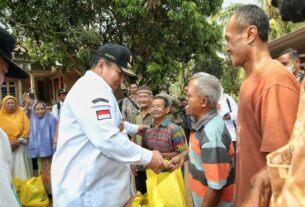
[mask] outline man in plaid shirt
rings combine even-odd
[[[144,136],[143,143],[143,147],[160,151],[160,152],[165,159],[167,158],[169,159],[181,153],[187,149],[187,144],[185,135],[183,129],[179,126],[169,121],[166,115],[169,113],[170,108],[169,104],[169,100],[162,96],[156,96],[153,101],[151,108],[151,115],[154,120],[152,128],[148,128]]]

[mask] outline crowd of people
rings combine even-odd
[[[6,133],[8,137],[12,154],[12,176],[24,180],[30,179],[34,175],[41,175],[47,192],[50,196],[52,194],[50,176],[50,170],[52,157],[55,151],[54,140],[58,119],[49,112],[47,111],[47,107],[45,103],[41,101],[33,101],[33,105],[27,105],[24,107],[19,106],[15,97],[9,95],[4,97],[1,104],[0,117],[0,128]]]
[[[271,58],[268,48],[269,19],[263,10],[255,5],[245,5],[236,10],[227,23],[225,33],[228,53],[234,66],[242,67],[247,75],[241,86],[238,103],[224,91],[219,79],[208,73],[200,72],[193,74],[183,89],[183,94],[177,98],[169,94],[167,85],[161,85],[158,93],[154,95],[150,86],[130,83],[127,96],[121,100],[122,108],[113,93],[118,89],[128,76],[136,76],[131,67],[132,56],[128,48],[119,44],[109,43],[99,47],[91,60],[89,69],[73,86],[68,93],[64,88],[58,91],[59,102],[52,107],[52,112],[48,112],[46,104],[34,98],[30,92],[25,92],[23,105],[19,107],[15,97],[7,96],[2,99],[0,114],[0,206],[18,206],[12,182],[14,177],[26,180],[37,174],[41,175],[47,193],[52,196],[53,206],[65,207],[78,206],[108,206],[119,207],[131,206],[135,190],[146,194],[146,169],[152,169],[155,173],[168,172],[178,169],[185,170],[188,181],[192,203],[195,207],[226,206],[284,206],[292,200],[296,203],[301,203],[302,198],[289,196],[287,192],[297,189],[303,190],[304,186],[295,184],[293,179],[279,186],[279,178],[272,167],[276,156],[281,155],[293,139],[301,146],[305,146],[304,141],[295,137],[302,137],[301,131],[304,127],[304,73],[301,69],[297,51],[290,48],[282,52],[276,61]],[[2,85],[4,76],[23,79],[28,75],[11,60],[11,54],[15,44],[13,37],[0,27],[0,81]],[[304,152],[299,147],[291,163],[293,172],[287,172],[287,177],[297,176],[301,180],[305,180],[300,172],[305,165],[297,166],[292,164],[300,160]]]

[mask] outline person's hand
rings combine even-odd
[[[119,129],[121,133],[124,129],[124,122],[122,121],[119,126]]]
[[[149,164],[148,163],[145,167],[150,169],[154,171],[155,173],[159,173],[164,166],[163,158],[160,152],[156,150],[153,150],[152,153],[152,158]]]
[[[150,126],[148,125],[138,125],[138,133],[136,134],[141,135],[143,135],[145,132]]]
[[[33,102],[34,101],[30,98],[30,94],[29,93],[25,93],[23,97],[25,103],[29,106],[31,106]]]
[[[270,202],[269,198],[271,198],[272,191],[271,186],[271,181],[270,176],[268,172],[267,167],[264,167],[264,168],[260,170],[249,180],[251,185],[251,189],[249,193],[250,199],[247,199],[247,202],[245,202],[246,206],[268,206],[269,202]]]
[[[19,145],[19,141],[17,140],[12,140],[14,141],[10,141],[11,149],[13,151],[15,151]]]
[[[223,120],[231,120],[231,117],[229,113],[223,116]]]
[[[138,175],[137,174],[137,166],[135,164],[131,164],[131,170],[134,176]]]
[[[172,158],[171,159],[167,166],[166,166],[169,171],[171,172],[183,166],[184,162],[185,161],[183,156],[178,155]]]

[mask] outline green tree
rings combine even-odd
[[[191,71],[198,70],[206,70],[213,67],[212,73],[218,76],[222,73],[221,63],[218,59],[216,52],[220,47],[221,31],[219,26],[208,22],[207,17],[216,13],[221,8],[222,0],[168,0],[164,1],[156,0],[111,0],[100,1],[92,0],[29,0],[25,1],[19,0],[11,1],[5,0],[0,2],[0,20],[3,24],[11,26],[20,43],[27,49],[29,57],[34,61],[38,61],[46,68],[59,63],[67,70],[73,69],[82,72],[87,68],[89,59],[99,45],[109,42],[117,42],[130,47],[133,54],[134,68],[140,77],[140,83],[146,83],[156,88],[161,83],[168,82],[174,82],[179,79],[184,82],[189,73],[186,68]],[[194,68],[187,68],[191,61],[194,61]]]

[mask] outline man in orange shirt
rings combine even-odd
[[[270,184],[270,180],[266,172],[266,155],[288,143],[296,117],[298,106],[300,90],[299,85],[292,74],[279,62],[271,58],[268,48],[268,39],[269,21],[268,17],[261,8],[255,5],[245,5],[238,9],[231,17],[227,24],[225,37],[227,41],[227,51],[229,54],[233,65],[243,67],[246,73],[246,78],[241,86],[238,110],[237,127],[237,143],[236,196],[235,206],[268,206],[271,193]]]

